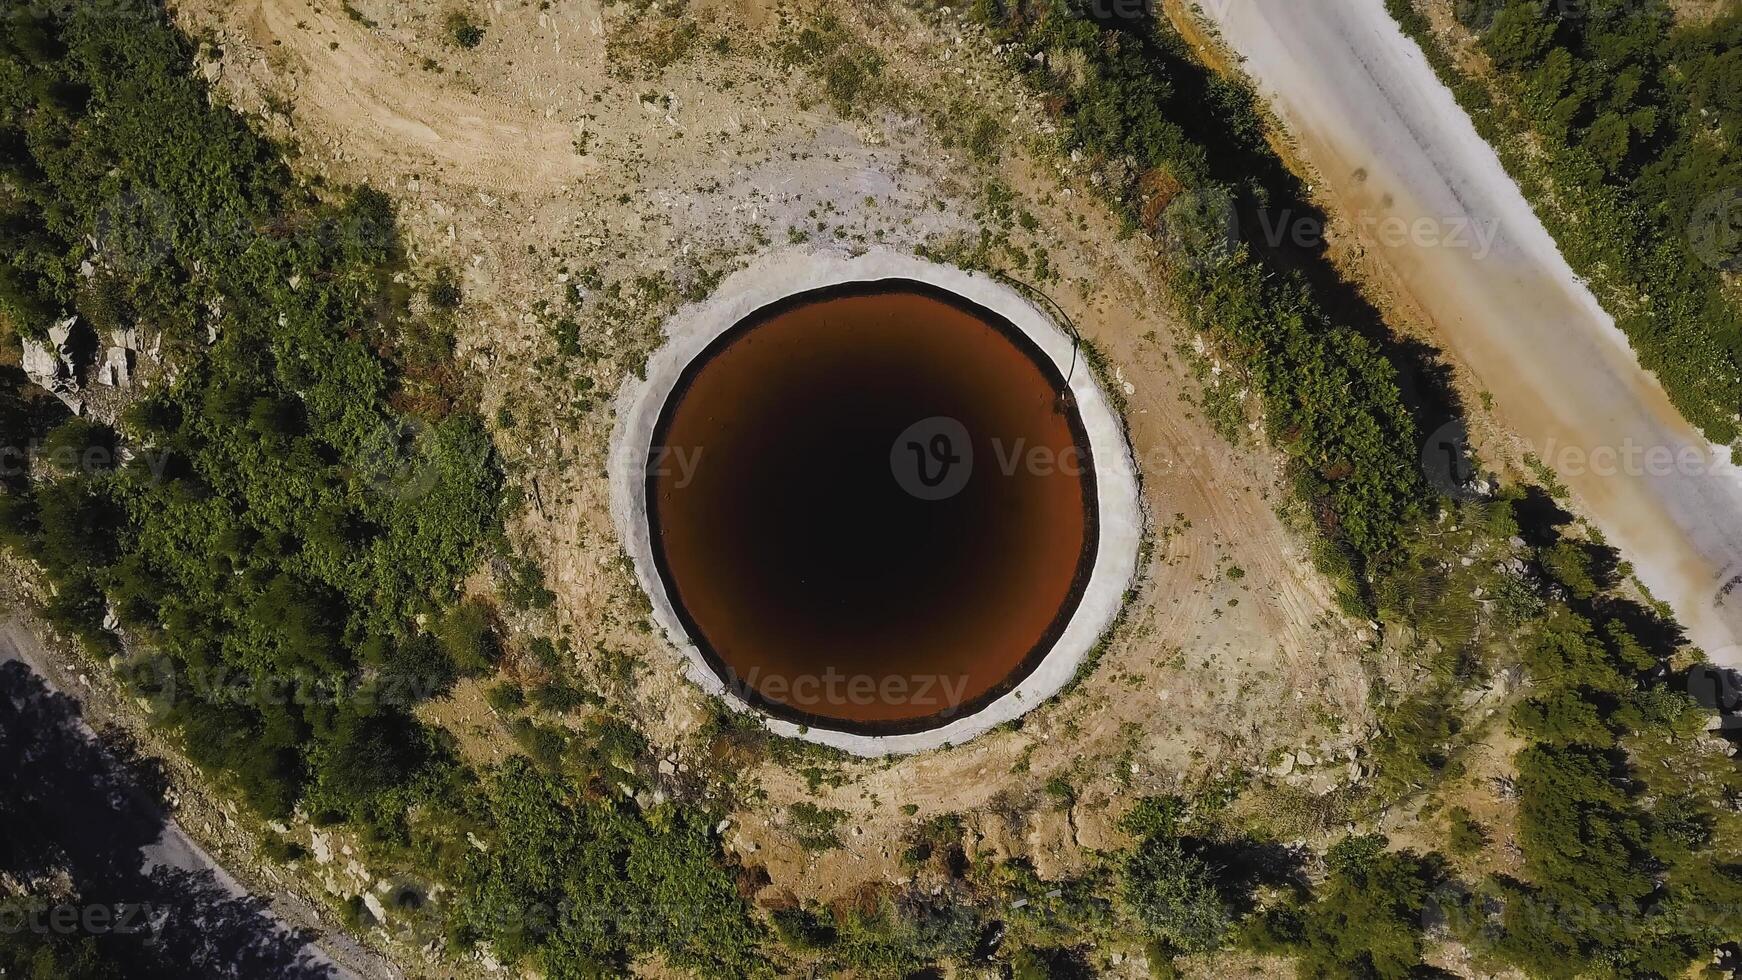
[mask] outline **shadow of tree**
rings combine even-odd
[[[8,770],[0,784],[0,871],[26,883],[65,873],[78,897],[69,901],[83,909],[103,908],[111,924],[90,929],[109,956],[127,964],[129,977],[288,978],[292,980],[324,980],[341,974],[311,945],[312,934],[290,929],[272,915],[264,899],[247,894],[219,874],[172,832],[162,801],[167,784],[160,763],[141,754],[126,735],[114,732],[95,734],[82,721],[78,700],[55,691],[20,662],[0,663],[0,757]],[[44,897],[52,905],[70,900]]]
[[[1236,915],[1243,916],[1255,910],[1257,890],[1264,888],[1285,889],[1304,896],[1310,889],[1303,852],[1283,844],[1248,838],[1213,839],[1188,837],[1183,839],[1188,851],[1194,852],[1216,869],[1218,886]]]

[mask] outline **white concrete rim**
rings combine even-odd
[[[647,361],[644,380],[627,379],[616,397],[616,423],[609,451],[612,514],[640,584],[652,603],[654,620],[686,658],[690,680],[737,711],[751,714],[776,734],[816,742],[866,757],[910,753],[960,744],[1032,710],[1068,685],[1120,612],[1134,574],[1144,525],[1135,467],[1120,418],[1081,359],[1072,374],[1073,341],[1051,319],[1017,291],[987,276],[881,248],[858,254],[799,247],[773,250],[722,281],[710,297],[680,309],[665,323],[666,341]],[[1022,331],[1069,380],[1096,468],[1099,536],[1096,559],[1077,609],[1050,651],[1016,687],[978,711],[925,731],[894,735],[868,735],[800,725],[771,716],[741,699],[713,670],[682,625],[655,565],[645,497],[645,482],[651,439],[664,406],[686,367],[718,337],[755,311],[795,294],[845,283],[911,279],[947,290],[1002,316]]]

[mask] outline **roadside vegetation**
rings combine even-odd
[[[1596,0],[1569,5],[1530,0],[1461,0],[1453,7],[1462,26],[1477,35],[1486,66],[1476,72],[1454,60],[1413,0],[1386,0],[1391,13],[1424,51],[1518,182],[1567,257],[1629,338],[1643,365],[1656,374],[1682,414],[1718,444],[1736,444],[1742,436],[1742,308],[1735,277],[1742,269],[1742,13],[1732,5],[1707,22],[1681,21],[1666,0]]]
[[[1370,606],[1372,583],[1407,528],[1419,520],[1427,493],[1417,462],[1420,434],[1401,394],[1397,370],[1373,339],[1326,313],[1304,274],[1268,263],[1238,236],[1240,227],[1256,228],[1255,212],[1296,189],[1265,145],[1261,122],[1248,93],[1195,65],[1182,39],[1155,21],[1123,19],[1103,26],[1061,4],[1011,4],[982,0],[974,10],[998,40],[1012,45],[1010,61],[1056,108],[1070,145],[1090,155],[1108,179],[1102,187],[1131,230],[1144,230],[1168,243],[1172,256],[1164,271],[1181,314],[1262,398],[1264,433],[1289,460],[1289,478],[1311,514],[1319,566],[1341,586],[1346,608],[1358,613]],[[1039,57],[1059,57],[1081,70],[1061,71]]]
[[[570,640],[513,643],[503,618],[554,604],[537,565],[510,552],[502,522],[514,501],[451,345],[450,320],[467,302],[458,279],[409,265],[385,196],[297,181],[282,156],[196,81],[197,49],[149,6],[127,17],[83,8],[0,20],[1,322],[22,339],[73,313],[102,337],[133,326],[163,337],[166,375],[115,420],[79,419],[6,368],[0,411],[8,440],[41,445],[27,470],[5,476],[0,531],[53,585],[44,614],[119,668],[192,758],[263,821],[297,814],[357,832],[369,859],[452,889],[442,901],[391,913],[453,954],[478,952],[553,978],[625,975],[639,960],[714,978],[834,973],[899,977],[949,967],[1028,979],[1093,976],[1110,950],[1139,951],[1158,977],[1224,956],[1289,955],[1303,976],[1428,976],[1438,946],[1455,937],[1480,959],[1542,975],[1676,976],[1735,936],[1734,922],[1708,910],[1742,907],[1736,767],[1703,733],[1708,715],[1688,695],[1673,626],[1628,597],[1623,569],[1539,492],[1520,485],[1470,503],[1445,499],[1419,473],[1418,417],[1385,339],[1329,313],[1315,278],[1239,240],[1235,218],[1297,191],[1268,149],[1250,95],[1204,70],[1163,22],[1097,24],[1056,3],[978,3],[975,16],[1052,109],[1067,151],[1084,148],[1112,208],[1167,249],[1164,271],[1182,313],[1253,385],[1266,438],[1283,454],[1320,556],[1350,612],[1379,621],[1420,678],[1409,690],[1374,692],[1385,720],[1370,781],[1303,839],[1241,805],[1265,792],[1259,772],[1192,794],[1135,800],[1121,826],[1127,840],[1050,879],[1025,860],[971,856],[960,817],[916,819],[901,852],[902,881],[869,880],[830,903],[763,891],[768,873],[723,849],[721,817],[744,786],[662,761],[602,693],[562,672]],[[1519,742],[1500,814],[1448,811],[1446,850],[1366,832],[1379,808],[1429,806],[1460,781],[1474,740],[1499,728]],[[472,677],[521,750],[498,764],[466,765],[450,734],[415,711]],[[846,104],[883,77],[883,65],[829,20],[782,60],[826,65],[829,99]],[[699,736],[715,758],[766,757],[823,782],[823,754],[726,715]],[[0,964],[105,977],[102,945],[0,935]],[[785,828],[820,857],[854,831],[844,812],[806,803],[786,809]],[[1505,714],[1483,722],[1461,699],[1471,688],[1514,673],[1523,679]],[[1069,809],[1076,792],[1061,776],[1044,805]],[[345,909],[359,930],[377,922],[359,895]],[[1510,845],[1521,853],[1519,874],[1491,870]],[[495,587],[469,585],[487,566]]]
[[[1623,571],[1601,542],[1582,541],[1546,493],[1522,483],[1487,500],[1454,504],[1420,479],[1412,411],[1456,413],[1456,406],[1404,405],[1399,367],[1376,342],[1321,312],[1309,276],[1239,238],[1240,216],[1294,191],[1263,144],[1263,125],[1246,94],[1204,70],[1166,23],[1126,19],[1097,24],[1061,5],[981,2],[974,9],[1059,116],[1067,144],[1090,152],[1108,201],[1165,247],[1165,273],[1186,316],[1235,364],[1250,366],[1271,440],[1293,459],[1296,489],[1310,504],[1326,542],[1351,560],[1341,569],[1422,672],[1415,690],[1375,692],[1385,720],[1374,758],[1379,777],[1354,812],[1433,797],[1465,776],[1461,760],[1481,729],[1461,696],[1515,673],[1527,695],[1516,698],[1506,727],[1524,743],[1504,781],[1525,873],[1462,880],[1440,855],[1388,850],[1382,837],[1352,837],[1329,849],[1320,886],[1294,891],[1256,911],[1234,935],[1253,951],[1295,953],[1303,976],[1411,976],[1424,968],[1423,922],[1439,917],[1439,936],[1460,939],[1484,961],[1541,975],[1675,976],[1728,940],[1734,919],[1700,910],[1735,907],[1742,828],[1727,803],[1742,785],[1735,763],[1701,739],[1708,713],[1690,698],[1675,626],[1627,597]],[[1134,894],[1166,896],[1168,928],[1213,920],[1182,905],[1194,893],[1192,865],[1163,851],[1145,862],[1171,881],[1165,888],[1140,887]],[[1724,379],[1721,362],[1685,362],[1685,371]],[[1163,951],[1202,949],[1163,930],[1157,937]],[[1489,846],[1466,827],[1456,837],[1465,851]]]

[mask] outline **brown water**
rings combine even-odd
[[[1042,659],[1076,607],[1095,556],[1094,470],[1076,411],[1061,399],[1065,379],[1024,336],[999,317],[931,286],[900,281],[837,287],[793,298],[738,323],[692,363],[665,407],[654,437],[647,490],[656,564],[683,624],[717,672],[744,699],[789,720],[868,734],[918,732],[972,712],[1012,688]]]

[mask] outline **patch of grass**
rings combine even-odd
[[[836,830],[847,814],[837,809],[820,807],[810,802],[799,802],[788,807],[788,814],[791,830],[798,843],[808,851],[823,851],[842,846]]]
[[[1464,806],[1456,806],[1447,813],[1448,826],[1447,845],[1453,854],[1461,856],[1469,856],[1482,850],[1489,843],[1489,836],[1485,829]]]

